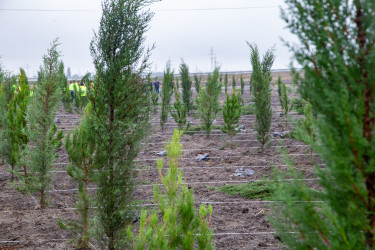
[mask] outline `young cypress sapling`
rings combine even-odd
[[[9,108],[9,104],[14,97],[14,89],[12,86],[16,84],[16,78],[4,74],[0,67],[1,92],[0,93],[0,155],[5,161],[5,162],[11,166],[14,166],[11,155],[12,150],[11,145],[11,141],[9,137],[8,116],[7,118]],[[11,179],[13,182],[13,173]]]
[[[281,79],[282,78],[278,77],[277,84],[278,88],[278,92],[279,100],[284,118],[285,124],[285,128],[288,128],[288,119],[289,113],[293,108],[293,106],[287,94],[287,88],[285,83],[281,81]]]
[[[186,107],[187,114],[189,115],[193,105],[192,94],[191,88],[192,86],[192,82],[189,76],[189,69],[187,64],[183,62],[182,62],[180,66],[181,85],[182,87],[182,98],[183,102]]]
[[[56,151],[61,145],[61,140],[63,136],[62,130],[56,134],[57,128],[54,122],[54,117],[59,101],[60,96],[58,83],[59,53],[57,50],[58,43],[57,39],[53,41],[47,54],[43,58],[43,66],[40,67],[40,78],[33,90],[33,97],[27,109],[26,121],[29,126],[28,133],[29,143],[24,156],[30,170],[30,174],[27,187],[30,192],[38,192],[40,196],[40,205],[43,210],[47,205],[46,195],[51,186],[53,174],[51,171],[57,156]]]
[[[67,167],[67,171],[69,175],[73,180],[78,182],[78,188],[77,201],[76,205],[79,216],[78,220],[69,221],[65,223],[60,219],[58,221],[59,226],[76,234],[73,240],[77,249],[90,249],[89,241],[92,236],[93,222],[92,218],[90,217],[93,213],[90,208],[93,203],[91,195],[88,192],[88,184],[95,181],[96,179],[97,172],[95,172],[96,166],[94,160],[95,140],[95,136],[91,131],[91,122],[90,120],[91,106],[89,103],[85,110],[80,126],[73,131],[67,134],[65,142],[65,147],[69,156],[69,164]]]
[[[220,95],[222,84],[218,81],[219,77],[219,69],[217,68],[213,71],[213,76],[209,75],[207,79],[207,83],[205,88],[201,87],[200,94],[196,99],[198,106],[198,114],[208,139],[211,132],[213,122],[215,119],[219,110],[219,93]]]
[[[162,131],[164,130],[164,126],[168,118],[168,114],[170,109],[170,104],[171,98],[173,91],[173,85],[174,73],[172,69],[171,71],[170,61],[168,61],[166,65],[166,70],[164,71],[163,84],[161,94],[162,104],[161,108],[160,121],[160,125],[162,129]]]
[[[98,32],[93,37],[90,48],[96,70],[96,77],[94,89],[95,95],[89,95],[93,110],[91,115],[92,131],[95,135],[96,140],[95,155],[95,163],[98,169],[97,192],[96,236],[101,248],[116,249],[123,249],[126,245],[126,227],[134,220],[134,209],[133,192],[135,183],[134,176],[134,161],[140,151],[141,143],[149,133],[150,126],[151,98],[145,94],[145,85],[143,77],[145,70],[149,67],[148,62],[150,50],[144,51],[145,32],[153,15],[145,8],[149,1],[139,0],[103,0],[102,5],[102,15]]]
[[[236,87],[236,82],[235,75],[232,75],[232,87],[235,91]]]
[[[317,120],[313,113],[311,104],[308,103],[304,108],[304,117],[300,120],[298,122],[295,133],[296,135],[296,139],[297,139],[303,142],[308,145],[314,145],[312,144],[316,143],[316,139],[317,127],[316,129]],[[313,157],[313,150],[312,146],[310,146],[310,159],[312,163]]]
[[[197,95],[199,95],[200,87],[201,85],[202,75],[201,75],[198,77],[195,73],[194,78],[195,89],[197,93]]]
[[[316,143],[310,144],[319,156],[320,164],[315,167],[317,181],[306,183],[296,176],[294,180],[286,182],[279,177],[274,199],[281,201],[274,205],[272,216],[273,226],[285,245],[298,249],[375,249],[375,135],[375,90],[374,86],[375,78],[375,49],[374,44],[375,28],[373,20],[375,19],[375,4],[374,0],[352,1],[303,1],[286,0],[287,7],[281,14],[292,34],[298,37],[300,42],[296,46],[290,45],[298,64],[302,68],[304,77],[299,77],[297,84],[299,93],[304,100],[308,100],[311,104],[313,112],[317,114],[316,132]],[[286,175],[290,178],[290,171]]]
[[[264,56],[261,63],[259,53],[257,46],[252,44],[248,43],[251,51],[251,62],[253,70],[251,77],[254,98],[255,104],[255,111],[256,119],[254,128],[256,132],[257,139],[261,144],[261,153],[263,154],[266,143],[270,141],[271,137],[269,134],[270,129],[272,120],[271,93],[270,84],[272,78],[270,72],[274,59],[274,53],[273,49],[268,50]]]
[[[183,249],[190,250],[195,249],[195,245],[199,249],[213,249],[214,245],[212,241],[213,230],[209,228],[210,226],[212,211],[212,207],[210,204],[208,208],[204,205],[201,205],[198,214],[195,209],[193,190],[189,190],[187,186],[182,183],[182,172],[178,168],[179,158],[181,157],[182,147],[179,141],[183,131],[174,130],[172,141],[166,148],[169,168],[167,170],[166,174],[162,174],[163,163],[162,159],[158,159],[157,164],[160,179],[165,191],[161,191],[156,183],[154,187],[154,198],[155,202],[158,206],[158,212],[154,212],[148,216],[146,211],[142,211],[141,215],[139,235],[134,235],[130,226],[127,230],[127,234],[133,245],[133,249]]]
[[[231,98],[227,94],[226,100],[223,107],[223,119],[225,123],[222,128],[222,132],[227,134],[230,138],[230,146],[232,150],[234,145],[233,142],[233,138],[238,132],[239,131],[235,129],[237,125],[238,127],[239,119],[241,116],[242,108],[240,102],[241,96],[234,90]]]
[[[171,109],[171,114],[175,121],[178,125],[179,131],[182,131],[184,126],[186,123],[186,107],[181,101],[180,94],[175,88],[175,98],[174,107],[175,111],[172,111]]]
[[[179,78],[176,76],[175,80],[176,84],[177,91],[179,91],[180,87],[179,82]]]
[[[11,149],[12,167],[11,171],[12,177],[15,173],[19,177],[21,182],[27,184],[28,172],[27,166],[21,160],[23,152],[27,145],[29,140],[27,131],[28,129],[26,122],[26,113],[30,96],[29,85],[26,84],[27,77],[24,70],[21,67],[20,71],[20,75],[18,75],[18,89],[8,106],[8,133],[11,145]],[[23,175],[20,174],[17,168],[13,166],[22,167]]]
[[[245,83],[245,82],[242,75],[240,77],[241,91],[241,95],[242,97],[244,93]]]
[[[225,73],[224,80],[225,95],[226,96],[227,95],[228,83],[229,85],[228,80],[228,75],[229,74]]]

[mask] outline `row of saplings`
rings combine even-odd
[[[9,170],[12,176],[12,185],[22,193],[40,193],[40,208],[45,209],[48,205],[47,193],[50,191],[53,180],[53,170],[54,163],[58,156],[56,151],[61,147],[63,136],[62,130],[58,132],[53,118],[58,105],[61,99],[62,85],[59,81],[59,67],[62,63],[57,52],[57,41],[54,42],[44,59],[44,64],[39,73],[39,78],[33,90],[33,95],[29,95],[29,87],[24,70],[16,77],[10,77],[0,70],[0,78],[1,86],[0,91],[1,117],[1,155],[10,167]],[[166,147],[168,158],[168,170],[162,175],[163,162],[160,158],[157,164],[164,190],[159,192],[159,186],[155,184],[154,193],[154,200],[159,210],[148,216],[146,211],[142,212],[140,218],[140,235],[134,235],[131,228],[123,225],[129,225],[138,216],[134,206],[130,206],[130,212],[123,209],[121,213],[128,213],[125,221],[114,221],[122,218],[114,213],[110,219],[124,230],[117,230],[117,234],[127,234],[130,241],[135,249],[143,249],[147,243],[148,248],[165,249],[169,246],[182,247],[186,249],[193,249],[195,240],[200,249],[213,249],[212,232],[209,228],[212,211],[212,207],[201,206],[197,214],[192,191],[182,184],[182,174],[178,167],[178,162],[181,155],[182,145],[178,142],[182,133],[176,130],[170,144]],[[67,172],[71,178],[78,182],[77,207],[80,219],[64,222],[60,218],[57,223],[62,228],[72,231],[75,235],[74,241],[78,249],[88,249],[91,245],[90,241],[94,235],[98,237],[98,244],[103,245],[107,244],[116,249],[127,244],[124,235],[117,235],[113,237],[113,243],[100,239],[104,234],[100,232],[107,225],[100,225],[100,219],[92,220],[93,207],[101,206],[100,202],[110,202],[109,199],[97,199],[88,193],[88,183],[98,183],[102,177],[97,168],[98,160],[95,156],[95,136],[91,130],[93,108],[90,101],[83,112],[81,124],[73,131],[68,133],[65,139],[65,147],[69,156],[69,163],[67,167]],[[14,85],[20,86],[19,91],[14,91]],[[159,213],[164,215],[159,221]],[[16,182],[15,176],[19,178]]]
[[[62,131],[58,132],[54,120],[54,115],[60,100],[64,100],[63,89],[66,82],[62,64],[58,59],[55,42],[44,60],[44,66],[39,73],[39,79],[33,90],[34,94],[30,96],[27,78],[23,69],[18,77],[8,77],[1,73],[1,107],[2,111],[1,122],[1,154],[9,165],[13,186],[23,193],[39,193],[41,209],[49,205],[46,196],[53,180],[52,167],[57,156],[56,151],[60,146],[63,136]],[[186,124],[186,115],[191,109],[191,85],[187,65],[181,64],[181,74],[183,97],[189,95],[181,101],[179,92],[175,90],[174,110],[170,111],[180,129],[175,131],[172,141],[167,148],[169,170],[163,175],[161,171],[163,164],[161,160],[158,161],[158,168],[164,188],[163,192],[159,192],[159,186],[155,184],[154,195],[155,203],[164,216],[160,221],[156,211],[148,217],[146,212],[142,212],[140,223],[140,235],[134,236],[130,227],[127,231],[128,237],[136,248],[142,249],[145,245],[162,248],[168,244],[193,246],[195,236],[201,249],[213,248],[212,231],[209,229],[212,207],[201,206],[199,214],[195,215],[193,192],[182,185],[182,174],[178,168],[178,160],[181,155],[180,137]],[[99,206],[101,201],[88,194],[88,183],[98,183],[101,177],[98,173],[98,163],[95,157],[96,140],[91,127],[93,110],[91,101],[84,110],[81,125],[72,132],[68,133],[65,139],[65,147],[69,156],[70,163],[67,167],[68,174],[78,183],[77,208],[81,219],[67,222],[57,221],[61,227],[73,231],[77,237],[77,248],[88,248],[93,235],[102,235],[95,225],[99,221],[91,219],[92,207]],[[260,67],[261,64],[256,46],[250,45],[252,52],[253,73],[251,81],[251,90],[254,96],[258,125],[267,121],[271,124],[272,112],[270,101],[270,70],[273,59],[267,60],[267,67]],[[218,97],[221,91],[218,68],[208,77],[206,87],[200,87],[196,101],[198,105],[198,113],[208,137],[213,123],[219,110],[219,102]],[[241,114],[242,96],[233,91],[232,97],[227,96],[223,109],[224,125],[222,130],[232,138],[237,132],[236,127]],[[164,74],[164,84],[161,95],[162,100],[161,123],[162,127],[168,117],[169,103],[172,92],[173,73],[168,66]],[[285,85],[278,79],[280,102],[286,117],[291,107]],[[255,126],[257,137],[263,146],[269,139],[269,127]],[[128,218],[129,223],[137,216],[135,208],[130,208]],[[20,86],[19,91],[15,92],[12,86]],[[267,72],[261,72],[259,68],[267,68]],[[18,177],[18,181],[14,181],[14,176]],[[273,53],[267,53],[273,57]]]
[[[163,131],[168,118],[169,113],[177,124],[180,131],[194,132],[189,130],[203,129],[208,139],[214,126],[213,125],[217,116],[220,111],[219,96],[222,90],[222,74],[219,74],[219,68],[215,69],[212,75],[208,75],[207,82],[205,87],[201,86],[201,79],[196,74],[194,77],[195,89],[197,93],[195,100],[196,106],[194,105],[191,88],[193,82],[189,75],[189,68],[183,61],[180,66],[179,71],[181,80],[182,96],[181,100],[179,89],[179,79],[176,77],[174,82],[174,72],[170,69],[170,64],[168,61],[163,80],[163,87],[161,93],[161,101],[160,124]],[[261,144],[261,153],[263,153],[265,146],[270,145],[271,140],[270,131],[272,122],[271,87],[271,69],[274,59],[274,54],[272,49],[266,52],[263,62],[260,59],[258,49],[256,45],[248,44],[251,50],[251,60],[253,71],[250,82],[250,93],[255,104],[250,104],[256,117],[254,128],[256,132],[256,138]],[[286,85],[279,77],[276,82],[278,89],[279,100],[281,108],[281,114],[284,118],[284,127],[288,130],[288,122],[290,119],[290,112],[294,108],[306,116],[302,120],[298,121],[298,125],[295,131],[288,133],[288,136],[304,141],[314,139],[314,122],[315,118],[311,111],[311,105],[296,97],[292,102],[288,95],[288,90]],[[236,83],[234,75],[232,81],[233,91],[231,97],[228,93],[228,77],[225,73],[224,82],[224,87],[226,99],[222,108],[222,112],[224,124],[221,127],[222,132],[227,134],[230,140],[229,144],[232,149],[234,148],[233,138],[240,130],[238,126],[243,109],[246,108],[243,97],[245,82],[240,76],[241,87],[240,92],[236,92]],[[192,114],[192,109],[197,109],[198,113],[197,116],[201,121],[201,125],[195,128],[191,127],[191,123],[187,122],[187,116]],[[152,98],[155,107],[158,102],[158,94],[153,91]],[[170,107],[171,97],[174,92],[175,101],[172,107]]]

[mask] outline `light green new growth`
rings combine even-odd
[[[213,249],[214,245],[212,241],[213,230],[209,228],[212,214],[212,207],[210,204],[208,208],[204,205],[201,205],[198,214],[196,211],[194,201],[193,190],[189,190],[187,186],[182,183],[182,172],[178,168],[182,150],[182,146],[179,142],[182,132],[175,129],[172,140],[166,149],[169,167],[164,175],[162,173],[163,163],[163,159],[158,159],[157,164],[160,180],[164,188],[162,192],[157,183],[154,187],[154,198],[155,202],[158,206],[158,210],[149,215],[146,210],[141,212],[139,235],[134,235],[131,227],[128,227],[127,234],[132,244],[132,249],[183,249],[188,250],[197,249],[206,250]]]
[[[219,69],[217,68],[213,71],[213,76],[209,75],[207,79],[207,84],[205,88],[201,87],[200,93],[199,97],[196,97],[196,101],[198,105],[198,114],[201,121],[202,126],[206,133],[207,139],[211,133],[212,125],[219,111],[219,93],[220,95],[222,85],[218,82],[219,76]]]
[[[232,97],[233,98],[229,98],[229,95],[227,95],[226,100],[223,107],[223,119],[225,123],[224,123],[222,129],[221,127],[222,132],[227,134],[230,138],[230,146],[232,150],[233,148],[233,137],[237,134],[239,130],[235,130],[237,125],[238,127],[239,119],[241,115],[242,108],[240,104],[240,100],[241,98],[239,94],[237,94],[235,90],[233,90]]]

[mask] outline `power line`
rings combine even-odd
[[[173,12],[192,11],[210,11],[231,10],[237,10],[258,9],[265,9],[278,8],[281,6],[272,5],[270,6],[252,6],[234,7],[212,8],[196,8],[174,9],[156,9],[152,11],[157,12]],[[0,11],[4,11],[23,12],[99,12],[102,10],[88,9],[27,9],[7,8],[0,8]]]

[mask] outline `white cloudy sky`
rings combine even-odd
[[[155,15],[150,25],[150,29],[147,35],[147,44],[155,43],[156,47],[151,58],[153,62],[152,71],[163,71],[166,61],[170,59],[173,67],[177,69],[182,57],[189,66],[191,72],[202,71],[211,71],[211,63],[210,52],[211,46],[222,71],[229,71],[250,70],[249,51],[246,41],[257,43],[261,52],[275,44],[277,56],[274,65],[274,69],[288,68],[291,55],[280,39],[290,40],[294,38],[285,27],[285,23],[281,20],[279,7],[284,5],[282,0],[163,0],[154,4],[151,8]],[[24,67],[29,75],[35,75],[41,63],[43,55],[54,38],[59,37],[61,45],[60,49],[64,63],[71,68],[72,74],[83,74],[94,69],[89,50],[89,44],[93,35],[93,30],[97,30],[101,13],[101,0],[0,0],[0,60],[3,67],[10,71],[17,72],[19,67]]]

